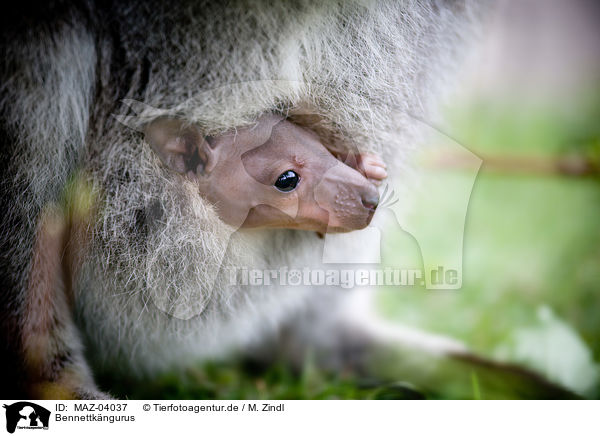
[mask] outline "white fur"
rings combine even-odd
[[[113,14],[123,21],[119,42],[129,66],[135,69],[130,90],[115,96],[111,83],[113,46],[105,39],[76,26],[65,25],[62,33],[32,44],[13,83],[5,83],[2,104],[20,137],[18,180],[22,180],[38,207],[55,199],[66,176],[83,158],[86,174],[101,193],[99,218],[91,232],[91,248],[74,286],[78,321],[85,335],[87,348],[97,366],[117,370],[151,373],[202,358],[214,357],[256,342],[293,317],[302,306],[329,304],[333,289],[226,286],[227,277],[213,273],[224,260],[226,266],[270,267],[319,266],[323,243],[314,233],[287,230],[243,232],[234,234],[184,179],[163,167],[135,130],[124,126],[105,111],[119,99],[135,98],[145,56],[152,67],[139,99],[148,107],[156,107],[198,124],[208,135],[252,123],[263,113],[275,111],[286,115],[315,114],[319,121],[314,127],[334,147],[378,151],[393,171],[400,171],[416,135],[412,117],[425,115],[451,71],[474,16],[473,1],[381,1],[355,0],[346,2],[258,2],[224,8],[215,3],[179,8],[158,3],[143,11],[118,5]],[[165,304],[186,301],[186,305],[172,305],[179,317],[169,316],[153,304],[157,299]],[[27,89],[27,81],[38,73],[40,57],[49,63]],[[135,117],[143,123],[157,115],[142,109]],[[125,104],[117,115],[131,114]],[[342,238],[338,250],[345,249]]]

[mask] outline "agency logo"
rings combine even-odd
[[[23,402],[17,402],[10,405],[2,405],[6,410],[6,428],[9,433],[14,433],[16,429],[48,429],[50,414],[51,412],[43,407],[31,402],[21,401]]]
[[[278,270],[255,270],[252,265],[228,268],[228,250],[217,250],[210,263],[218,267],[202,270],[203,280],[200,286],[176,287],[176,280],[165,281],[164,269],[170,258],[159,250],[148,265],[147,295],[157,308],[174,317],[186,320],[198,315],[205,309],[221,274],[229,274],[231,286],[266,286],[273,277],[282,286],[420,286],[426,289],[456,290],[462,288],[463,239],[470,196],[483,160],[423,120],[404,112],[402,108],[388,107],[390,116],[404,120],[414,128],[415,144],[402,151],[405,168],[410,168],[411,175],[386,173],[384,159],[374,151],[358,147],[367,139],[344,136],[334,120],[324,120],[316,127],[334,130],[336,146],[330,146],[328,141],[309,139],[300,120],[310,124],[315,114],[296,107],[291,113],[264,115],[250,125],[212,136],[205,136],[201,126],[178,118],[183,113],[192,113],[198,102],[187,101],[169,109],[156,108],[140,101],[125,99],[120,114],[112,114],[117,121],[144,137],[144,141],[171,170],[188,177],[201,197],[217,207],[219,217],[226,225],[220,231],[225,241],[242,228],[289,228],[316,231],[322,240],[321,264],[315,256],[312,270],[303,275],[291,257]],[[259,81],[234,86],[264,86],[268,96],[271,88],[300,89],[311,84],[281,81]],[[237,95],[236,88],[225,87],[205,92],[205,101],[220,101],[222,95]],[[149,208],[144,214],[145,219],[161,218]],[[278,173],[267,177],[267,167]],[[451,171],[455,167],[461,169],[458,176]],[[400,137],[398,133],[390,129],[390,136]]]

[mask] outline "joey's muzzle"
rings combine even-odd
[[[320,208],[328,211],[328,232],[344,232],[362,229],[368,226],[379,203],[379,195],[376,187],[359,172],[341,163],[333,167],[325,174],[320,182],[315,188],[315,199]]]

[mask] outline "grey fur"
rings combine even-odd
[[[319,122],[311,126],[337,148],[354,147],[379,153],[398,172],[415,134],[411,116],[425,117],[453,69],[478,13],[473,1],[404,1],[294,2],[235,2],[224,7],[218,3],[142,2],[116,2],[105,9],[90,2],[68,8],[59,2],[51,20],[39,19],[31,26],[11,25],[3,41],[0,106],[5,142],[2,152],[4,203],[9,214],[2,221],[3,276],[10,289],[2,301],[5,318],[3,332],[9,343],[20,327],[35,227],[42,207],[60,199],[67,181],[78,168],[99,192],[99,214],[89,233],[91,244],[72,283],[76,317],[93,368],[151,374],[171,367],[255,345],[292,319],[303,308],[330,303],[332,289],[229,287],[221,274],[213,287],[213,272],[225,258],[226,266],[287,267],[316,265],[323,245],[314,233],[287,230],[240,232],[230,240],[231,230],[219,220],[210,205],[197,195],[191,183],[164,167],[135,130],[125,127],[115,115],[132,115],[123,99],[134,99],[196,123],[209,135],[249,124],[266,112],[279,112],[302,120],[301,114],[317,114]],[[152,304],[155,293],[188,303],[189,311],[169,316]],[[150,121],[154,114],[142,111],[140,120]],[[18,346],[9,346],[11,353],[18,354]]]

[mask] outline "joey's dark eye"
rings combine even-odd
[[[299,178],[298,174],[291,170],[287,170],[279,176],[277,180],[274,185],[277,189],[283,192],[289,192],[294,190],[299,182]]]

